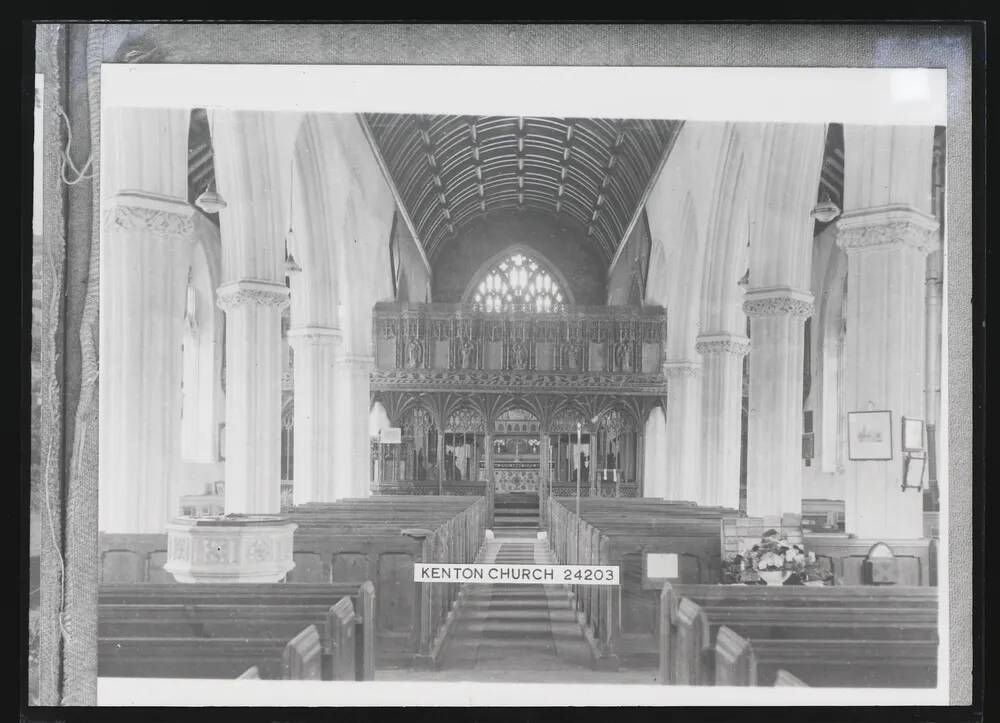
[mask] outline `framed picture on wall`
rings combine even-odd
[[[848,455],[850,460],[854,461],[877,460],[892,460],[892,434],[891,411],[885,410],[880,411],[848,412]]]
[[[902,417],[902,449],[909,452],[924,451],[924,421],[921,419]]]

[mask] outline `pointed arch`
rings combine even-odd
[[[746,246],[749,240],[749,160],[742,134],[737,126],[729,124],[723,142],[724,149],[721,155],[714,184],[715,192],[711,207],[706,238],[706,255],[701,295],[700,330],[702,334],[727,333],[743,333],[746,321],[742,309],[742,289],[738,284],[746,269]]]
[[[531,258],[550,275],[564,298],[563,303],[571,305],[575,303],[573,294],[568,282],[557,265],[553,263],[538,251],[524,244],[516,243],[487,259],[476,271],[472,276],[468,285],[461,298],[461,305],[472,305],[479,284],[491,271],[512,257],[519,254]]]

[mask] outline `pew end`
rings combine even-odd
[[[283,678],[287,680],[322,680],[322,647],[319,633],[315,625],[309,625],[285,645],[282,657]]]
[[[800,687],[809,687],[806,683],[796,676],[783,669],[779,669],[776,674],[774,686],[777,687],[781,686]]]
[[[715,654],[715,675],[714,684],[725,686],[757,686],[757,661],[750,642],[727,627],[723,626],[718,629],[714,650]]]
[[[356,656],[357,652],[355,635],[356,619],[354,608],[350,598],[345,596],[338,601],[329,611],[326,625],[330,639],[330,644],[327,657],[329,670],[323,679],[330,680],[356,680]]]

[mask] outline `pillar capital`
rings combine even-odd
[[[742,335],[726,333],[700,334],[696,340],[695,350],[701,355],[714,354],[726,354],[741,357],[746,355],[750,349],[750,340]]]
[[[217,288],[217,305],[223,310],[228,312],[239,307],[248,305],[271,306],[280,309],[288,304],[290,291],[284,284],[258,280],[241,280],[223,284]]]
[[[813,296],[810,292],[786,287],[768,287],[748,290],[745,294],[743,308],[746,315],[752,317],[782,316],[801,317],[807,317],[812,315],[814,311]]]
[[[662,362],[661,368],[663,375],[668,378],[683,377],[693,377],[699,374],[701,367],[700,362],[693,360],[670,360]]]
[[[192,219],[194,208],[185,201],[170,196],[140,191],[123,191],[103,200],[103,227],[105,232],[146,233],[162,237],[166,240],[188,241],[193,237],[194,227]]]
[[[299,349],[305,346],[322,346],[339,347],[343,341],[343,337],[340,328],[312,325],[290,328],[287,333],[289,344],[295,349]]]
[[[932,216],[904,204],[879,207],[847,211],[837,221],[837,242],[848,254],[877,249],[900,248],[911,248],[926,255],[940,247],[937,220]]]

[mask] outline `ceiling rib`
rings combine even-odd
[[[375,114],[366,116],[366,123],[430,258],[466,224],[499,209],[532,209],[556,216],[577,225],[608,262],[615,256],[623,229],[629,226],[646,188],[681,125],[676,121],[583,119],[489,116],[430,116]]]

